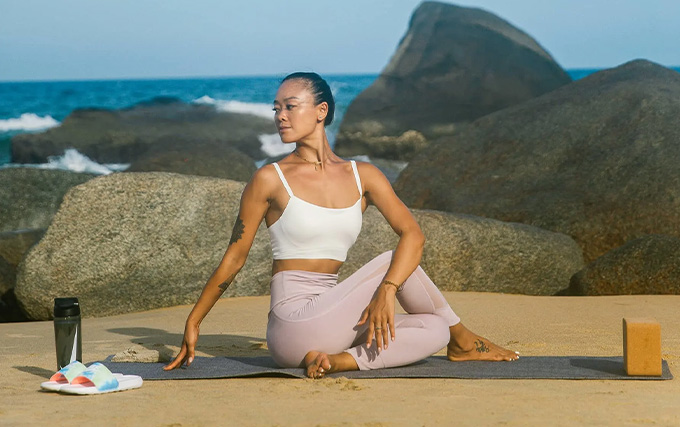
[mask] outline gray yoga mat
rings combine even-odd
[[[640,380],[667,380],[673,378],[666,361],[663,361],[662,377],[640,376],[628,376],[625,372],[622,357],[539,356],[524,356],[514,362],[487,362],[473,361],[452,363],[442,356],[433,356],[408,366],[367,371],[354,371],[329,374],[330,377],[365,378],[448,378],[471,379],[581,379]],[[304,370],[300,368],[278,368],[271,358],[262,356],[258,357],[196,357],[191,366],[171,371],[163,371],[163,363],[115,363],[110,361],[111,356],[103,362],[112,372],[139,375],[145,380],[205,379],[278,376],[284,377],[305,378]]]

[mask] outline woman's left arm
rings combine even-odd
[[[399,237],[399,241],[392,258],[390,265],[374,298],[364,312],[359,324],[369,321],[369,327],[367,343],[369,347],[374,335],[379,349],[387,348],[390,337],[393,341],[396,337],[394,325],[394,298],[398,287],[410,276],[420,263],[425,240],[424,234],[406,205],[397,197],[390,183],[381,171],[371,164],[365,163],[359,163],[359,169],[361,178],[364,185],[364,194],[369,204],[373,204],[382,214]],[[388,326],[390,333],[385,332]]]

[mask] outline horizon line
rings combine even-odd
[[[210,75],[158,76],[135,77],[131,76],[119,77],[98,77],[76,78],[49,78],[45,79],[41,78],[19,80],[13,79],[0,79],[0,84],[11,83],[58,83],[81,82],[122,81],[139,81],[154,80],[158,81],[167,80],[217,79],[261,78],[282,78],[289,73],[285,72],[283,73],[261,74]],[[377,72],[339,72],[319,73],[320,75],[325,76],[379,76],[383,71]],[[612,66],[567,67],[563,67],[564,72],[579,71],[602,70],[610,68],[614,68],[625,63]],[[680,64],[668,66],[659,64],[667,68],[674,69],[680,72]]]

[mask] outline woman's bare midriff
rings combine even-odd
[[[272,275],[280,271],[293,270],[299,270],[322,273],[337,274],[343,262],[337,260],[327,259],[286,259],[282,260],[274,260],[272,267]]]

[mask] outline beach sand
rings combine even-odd
[[[547,297],[481,293],[444,292],[456,312],[471,329],[504,346],[520,351],[522,355],[575,355],[598,356],[622,355],[622,317],[655,317],[662,325],[662,353],[676,379],[669,381],[392,379],[369,380],[327,379],[320,380],[273,378],[164,381],[146,381],[141,389],[98,396],[67,396],[40,391],[39,383],[46,380],[56,369],[52,322],[0,324],[0,425],[146,425],[150,426],[211,425],[355,425],[378,426],[405,425],[520,425],[680,425],[680,314],[680,296]],[[176,352],[181,341],[184,322],[191,305],[109,317],[83,319],[83,357],[86,365],[136,345],[158,350],[171,349]],[[266,355],[265,333],[269,300],[268,296],[221,299],[202,324],[198,356]]]

